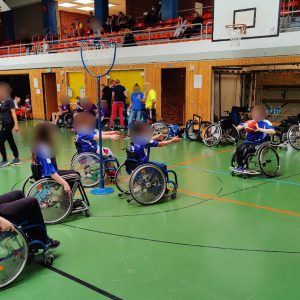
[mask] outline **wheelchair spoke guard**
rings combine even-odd
[[[45,223],[50,224],[58,223],[66,217],[70,213],[72,206],[72,202],[71,198],[64,192],[64,188],[54,180],[48,178],[44,178],[34,184],[28,192],[28,196],[36,198],[39,202],[44,219]]]

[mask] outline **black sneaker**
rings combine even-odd
[[[6,167],[6,166],[10,165],[10,162],[8,161],[4,161],[0,162],[0,168]]]
[[[59,247],[60,243],[60,241],[52,239],[49,239],[49,247],[53,249],[54,248],[55,248]]]
[[[13,165],[20,165],[21,163],[21,162],[19,158],[15,158],[12,162]]]

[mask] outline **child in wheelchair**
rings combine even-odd
[[[137,161],[142,164],[149,162],[149,159],[146,150],[150,148],[157,147],[164,147],[169,145],[175,143],[181,142],[181,138],[176,136],[170,139],[165,141],[161,141],[165,137],[162,135],[157,135],[153,136],[153,130],[148,124],[143,122],[138,121],[133,124],[130,132],[131,144],[129,151],[133,153]],[[163,171],[167,171],[167,167],[166,164],[159,162],[151,162],[160,167]]]
[[[59,111],[57,112],[53,112],[52,115],[52,123],[56,125],[58,124],[59,119],[68,113],[72,112],[71,111],[70,101],[69,97],[65,96],[61,98],[61,105],[57,108],[59,108]]]
[[[233,170],[239,173],[247,173],[247,164],[248,166],[247,157],[251,154],[255,154],[257,146],[258,146],[270,140],[270,136],[276,134],[274,127],[270,121],[266,120],[267,113],[265,108],[260,105],[256,105],[251,112],[252,120],[238,126],[237,129],[239,131],[245,128],[246,134],[246,140],[241,144],[237,146],[236,151],[237,168]]]
[[[57,139],[57,127],[51,123],[47,122],[45,123],[41,123],[36,126],[34,130],[33,136],[32,157],[32,170],[34,179],[37,180],[47,177],[51,178],[63,187],[65,193],[70,197],[75,194],[76,190],[78,186],[82,189],[82,186],[79,173],[71,170],[58,170],[55,155],[56,151],[55,146]],[[76,201],[73,202],[73,209],[85,207],[83,200],[88,205],[88,198]],[[41,207],[44,205],[48,206],[50,204],[46,203],[42,204]],[[55,205],[55,200],[53,200],[51,205]]]
[[[86,153],[95,153],[99,154],[100,151],[98,143],[100,136],[99,132],[95,129],[96,121],[95,117],[88,113],[83,112],[76,115],[74,122],[74,128],[77,134],[75,143],[77,151],[77,154]],[[104,163],[107,170],[107,175],[112,178],[115,176],[115,172],[112,160],[116,159],[113,153],[109,148],[103,147],[102,150],[102,156],[104,160],[109,159],[109,162]],[[102,131],[102,140],[117,140],[121,137],[117,131]]]

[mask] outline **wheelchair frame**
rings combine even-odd
[[[143,205],[151,205],[156,203],[160,201],[166,193],[169,193],[168,186],[171,186],[172,190],[170,195],[171,199],[175,199],[177,195],[178,183],[177,173],[172,170],[162,170],[159,166],[152,162],[145,163],[141,163],[136,159],[132,156],[127,158],[125,162],[121,165],[117,171],[115,178],[115,183],[120,192],[117,196],[121,197],[124,195],[131,195],[135,201]],[[151,185],[149,183],[146,178],[143,178],[145,174],[147,169],[152,169],[153,173],[156,172],[157,175],[161,177],[162,181],[162,187],[160,191],[159,196],[149,201],[144,201],[145,197],[138,197],[134,184],[137,177],[141,174],[142,181],[142,189],[146,192],[151,189]],[[125,188],[119,183],[118,178],[121,172],[125,172],[126,176]],[[127,149],[126,150],[128,157],[134,153]],[[169,176],[171,173],[174,179],[170,180]],[[148,148],[148,159],[150,154],[150,150]],[[132,200],[128,200],[129,204]]]
[[[19,237],[23,245],[20,245],[20,249],[24,251],[22,255],[18,250],[14,249],[5,257],[0,257],[0,267],[4,260],[11,258],[12,256],[16,257],[20,254],[22,261],[20,266],[16,270],[14,274],[4,282],[0,282],[0,289],[4,288],[10,285],[17,280],[25,268],[30,255],[34,255],[36,253],[40,250],[44,251],[43,252],[44,260],[44,265],[48,266],[52,265],[54,261],[54,256],[49,253],[49,244],[45,244],[45,243],[39,240],[34,240],[28,241],[27,231],[31,229],[31,228],[40,227],[44,230],[46,229],[41,225],[31,225],[27,226],[14,226],[16,231],[12,232],[0,232],[0,239],[8,239],[10,244],[12,237]],[[18,245],[20,242],[18,240]]]
[[[273,146],[281,148],[288,148],[289,144],[293,149],[298,150],[300,150],[300,144],[299,147],[296,143],[295,144],[293,139],[292,134],[294,130],[298,131],[298,136],[296,136],[296,140],[298,138],[300,141],[300,123],[296,124],[290,124],[286,124],[281,126],[276,127],[276,135],[272,137],[272,142]]]
[[[255,147],[255,153],[251,153],[247,155],[245,159],[246,163],[247,172],[241,172],[236,170],[237,165],[236,158],[236,151],[234,152],[232,157],[230,170],[231,170],[231,176],[240,175],[245,179],[249,176],[255,176],[264,175],[270,178],[276,177],[278,175],[280,168],[280,159],[278,154],[271,142],[266,142],[262,144]],[[271,163],[270,159],[266,161],[263,156],[266,150],[270,150],[274,155],[277,161],[277,165],[273,170],[269,172],[266,167],[268,163]],[[252,172],[251,169],[255,169]]]
[[[49,199],[49,195],[51,195],[51,185],[52,183],[53,187],[52,188],[57,190],[63,187],[53,179],[48,177],[42,178],[36,181],[34,179],[32,175],[25,180],[22,188],[24,195],[31,197],[31,196],[37,198],[41,206],[43,215],[44,216],[44,220],[46,224],[54,224],[62,222],[65,218],[71,214],[79,213],[80,212],[84,212],[87,217],[91,216],[90,215],[90,204],[83,186],[80,181],[75,181],[72,190],[72,195],[68,199],[68,206],[63,214],[59,217],[54,220],[49,220],[45,215],[44,210],[42,206],[45,202],[48,207],[52,207],[51,199]],[[48,190],[49,194],[43,190],[36,194],[32,194],[36,187],[44,186],[44,184],[50,185],[50,188]],[[80,192],[81,198],[80,200],[73,199],[77,190]],[[31,187],[26,191],[27,184],[32,182],[30,181],[34,181]]]

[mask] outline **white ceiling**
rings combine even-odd
[[[59,10],[61,10],[79,13],[88,14],[90,10],[82,10],[79,8],[83,8],[85,7],[90,8],[94,8],[93,2],[95,2],[92,0],[55,0],[58,2],[58,6]],[[126,0],[110,0],[109,3],[111,5],[109,9],[109,14],[116,14],[120,11],[122,11],[126,14]],[[67,7],[61,6],[59,5],[63,5],[66,3],[73,5],[77,5],[72,7]],[[83,3],[77,2],[75,1],[82,1]],[[88,3],[89,4],[85,4],[84,2]]]

